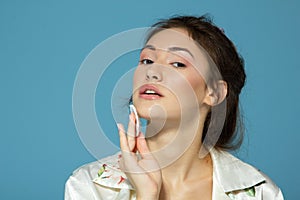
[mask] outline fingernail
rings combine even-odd
[[[119,131],[121,128],[121,124],[119,123],[117,123],[117,127]]]

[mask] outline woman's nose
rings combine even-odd
[[[154,68],[157,68],[153,66],[154,67],[149,67],[149,69],[147,71],[146,76],[146,80],[149,81],[161,81],[162,79],[162,77],[161,72],[157,71],[159,70]]]

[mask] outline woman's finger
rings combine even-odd
[[[124,172],[142,172],[142,170],[138,165],[136,154],[130,150],[127,137],[123,126],[122,124],[117,124],[117,126],[119,130],[120,141],[120,145],[122,153],[122,159],[120,159],[120,162]]]
[[[141,155],[142,156],[148,154],[150,154],[150,151],[146,142],[146,140],[142,132],[140,132],[137,138],[137,149]]]
[[[129,148],[127,138],[125,131],[125,130],[122,124],[118,123],[117,125],[119,133],[120,143],[121,150],[124,151],[129,152]]]
[[[147,172],[152,172],[160,170],[160,168],[156,160],[150,151],[146,142],[144,135],[140,132],[140,133],[137,139],[137,150],[138,150],[141,157],[141,159],[139,163],[142,168]]]
[[[136,135],[135,131],[136,131],[135,127],[136,125],[136,121],[135,117],[133,113],[130,113],[129,117],[128,128],[127,135],[127,139],[129,147],[130,152],[131,151],[134,151],[136,144],[136,139],[135,135]]]

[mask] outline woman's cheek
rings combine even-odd
[[[144,70],[142,68],[144,67],[138,66],[135,71],[134,73],[133,82],[133,90],[137,90],[139,87],[143,85],[143,81],[144,81],[146,75],[145,74]]]

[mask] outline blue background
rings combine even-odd
[[[214,22],[224,29],[226,33],[234,42],[245,59],[248,78],[246,87],[242,95],[242,105],[246,129],[246,140],[238,155],[244,160],[259,168],[271,177],[283,191],[286,199],[297,199],[297,188],[300,184],[300,177],[298,172],[300,168],[299,154],[300,128],[298,115],[300,111],[300,86],[298,79],[300,72],[299,60],[300,32],[300,3],[295,0],[236,1],[232,0],[164,1],[154,0],[145,2],[137,1],[103,1],[89,0],[85,1],[63,0],[48,1],[38,0],[0,0],[0,131],[1,135],[0,144],[0,199],[63,199],[64,183],[73,170],[82,165],[94,160],[81,142],[76,131],[72,115],[72,90],[77,71],[85,57],[99,43],[112,35],[132,28],[148,26],[160,19],[176,14],[193,14],[198,15],[209,13],[214,17]],[[113,140],[117,140],[117,134],[113,121],[107,117]],[[112,115],[107,111],[102,111],[101,116]]]

